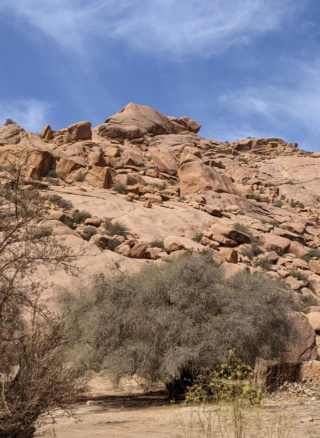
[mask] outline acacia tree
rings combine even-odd
[[[74,336],[82,340],[84,346],[80,356],[80,361],[90,367],[105,368],[117,379],[136,373],[151,382],[161,381],[166,383],[171,396],[175,397],[184,391],[186,384],[201,374],[209,371],[216,365],[226,362],[229,351],[232,347],[245,363],[253,365],[257,356],[268,358],[278,357],[296,333],[290,312],[294,307],[289,291],[285,290],[283,284],[265,276],[245,274],[226,279],[210,257],[195,256],[162,265],[147,266],[140,272],[129,277],[121,277],[111,280],[99,275],[90,289],[86,288],[77,297],[70,293],[63,298],[69,313],[69,325],[75,327]]]
[[[45,212],[44,203],[37,190],[23,176],[25,160],[22,164],[9,163],[6,167],[1,167],[0,190],[0,436],[8,438],[27,438],[35,436],[37,423],[47,413],[58,406],[64,408],[83,388],[79,374],[66,363],[65,352],[70,340],[68,332],[65,328],[64,321],[53,314],[41,302],[41,294],[46,285],[37,279],[36,272],[40,265],[44,265],[52,272],[59,269],[74,271],[72,264],[73,257],[71,251],[63,242],[52,237],[49,229],[41,226],[39,222],[43,219]]]

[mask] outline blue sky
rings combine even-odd
[[[0,125],[9,116],[26,129],[39,132],[47,122],[56,130],[87,118],[96,126],[130,102],[151,106],[164,114],[179,117],[186,115],[202,124],[200,135],[222,141],[251,137],[280,137],[291,142],[298,142],[300,147],[306,150],[320,151],[320,0],[68,0],[0,0]]]

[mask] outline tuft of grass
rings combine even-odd
[[[65,139],[67,143],[71,142],[71,138],[70,134],[67,134]]]
[[[112,222],[112,219],[107,219],[106,223],[106,227],[107,233],[109,236],[113,236],[117,235],[121,236],[126,237],[127,235],[130,231],[127,226],[123,223],[119,221]]]
[[[254,264],[255,267],[260,267],[265,270],[269,270],[273,264],[271,260],[270,260],[265,257],[263,258],[257,259]]]
[[[51,195],[49,195],[48,200],[52,203],[63,209],[71,209],[73,206],[71,201],[68,201],[64,199],[59,195],[55,194]]]
[[[248,197],[248,199],[253,199],[257,201],[261,201],[261,196],[258,194],[250,194]]]
[[[293,180],[289,180],[284,184],[293,185],[294,185],[294,184]]]
[[[238,162],[248,164],[248,159],[243,157],[239,157],[241,158],[238,158]]]
[[[159,189],[160,191],[164,190],[167,186],[165,182],[161,184],[159,183],[150,183],[149,186],[151,186],[151,187]]]
[[[318,249],[310,249],[309,254],[310,257],[320,259],[320,250]]]
[[[91,214],[88,212],[84,210],[80,211],[75,211],[72,213],[72,217],[75,223],[78,224],[83,223],[85,220],[86,219],[91,217]]]
[[[304,280],[305,278],[301,272],[293,268],[292,267],[289,271],[289,275],[294,278],[298,280]]]
[[[273,200],[273,205],[280,208],[283,206],[283,201],[281,200],[275,200],[274,202]]]
[[[203,237],[203,233],[199,232],[200,233],[196,233],[192,238],[192,240],[198,243],[200,243]]]
[[[240,215],[245,215],[245,212],[243,210],[239,210],[237,214]]]
[[[302,202],[293,200],[292,198],[290,201],[290,206],[293,208],[299,207],[300,208],[304,208],[304,204]]]
[[[243,223],[235,222],[233,225],[233,229],[249,235],[251,235],[251,232],[248,226],[241,224]]]
[[[126,188],[127,187],[123,184],[119,182],[116,183],[112,185],[112,190],[113,190],[120,194],[125,194]]]
[[[164,243],[162,240],[158,240],[157,239],[153,240],[153,241],[149,243],[149,246],[152,248],[156,248],[154,247],[162,249],[163,251],[165,250]]]

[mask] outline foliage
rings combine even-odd
[[[292,277],[297,279],[298,280],[303,280],[304,278],[304,277],[301,271],[297,270],[293,268],[292,267],[289,271],[289,275]]]
[[[78,224],[83,223],[85,220],[86,219],[91,217],[91,214],[88,212],[84,210],[78,211],[80,210],[77,210],[73,212],[72,215],[71,215],[75,223]]]
[[[154,248],[156,247],[162,249],[164,251],[165,249],[163,240],[158,240],[156,239],[152,241],[149,244],[149,246],[152,248]]]
[[[249,227],[239,222],[235,222],[233,225],[233,229],[249,235],[251,238],[251,232]]]
[[[55,194],[51,194],[53,195],[49,195],[48,200],[52,203],[63,209],[67,209],[70,210],[73,206],[71,201],[68,201],[64,199],[59,195]]]
[[[304,204],[302,202],[292,199],[290,201],[290,206],[293,208],[299,207],[300,208],[304,208]]]
[[[116,183],[112,185],[112,190],[113,190],[120,194],[125,194],[126,188],[127,187],[123,184],[119,182]]]
[[[111,236],[113,236],[117,235],[126,237],[127,235],[130,231],[127,226],[123,223],[119,221],[112,222],[112,219],[107,219],[106,222],[106,226],[107,234]]]
[[[294,185],[294,184],[293,180],[289,180],[284,184],[293,185]]]
[[[106,130],[106,128],[107,130],[106,125],[103,124],[99,126],[98,131],[100,133]]]
[[[153,183],[149,184],[149,186],[159,189],[160,191],[164,190],[167,186],[165,182],[161,183],[162,184],[158,183]]]
[[[283,206],[283,201],[279,199],[280,200],[277,200],[273,201],[273,205],[280,208]]]
[[[192,238],[192,240],[198,243],[200,243],[203,237],[203,233],[199,232],[200,233],[196,233]]]
[[[217,403],[223,401],[228,402],[241,399],[249,400],[250,404],[253,406],[259,405],[262,398],[262,389],[252,384],[251,380],[253,376],[253,372],[252,368],[244,363],[235,353],[235,349],[231,349],[229,352],[228,362],[215,366],[214,370],[205,376],[199,376],[196,380],[193,385],[188,388],[186,395],[186,402],[191,404],[204,403]]]
[[[320,250],[318,249],[310,249],[309,252],[309,256],[313,258],[313,257],[319,259],[320,259]]]
[[[238,162],[248,164],[248,159],[243,157],[239,157],[241,158],[238,158]]]
[[[259,202],[260,200],[261,202],[261,196],[258,194],[250,194],[248,197],[248,199],[253,199]]]
[[[71,135],[69,134],[67,134],[65,139],[67,143],[71,142]]]
[[[71,273],[75,272],[72,266],[73,256],[61,240],[51,236],[50,230],[39,224],[46,214],[43,201],[36,190],[23,190],[23,170],[24,163],[12,163],[8,166],[9,176],[7,181],[1,181],[0,188],[0,383],[1,387],[0,408],[0,437],[32,438],[35,433],[35,425],[46,415],[53,419],[52,409],[59,407],[64,408],[83,389],[77,372],[67,365],[64,346],[70,341],[63,321],[52,314],[40,300],[41,294],[47,285],[42,283],[37,274],[39,268],[45,267],[52,273],[61,269]]]
[[[276,142],[279,140],[276,138],[268,138],[265,140],[265,144],[267,145],[272,142]]]
[[[293,336],[298,336],[290,313],[294,307],[291,295],[280,282],[257,273],[253,275],[242,273],[225,280],[222,271],[210,257],[194,255],[162,265],[148,265],[136,274],[111,279],[100,276],[95,279],[90,287],[86,286],[76,295],[67,292],[63,298],[65,307],[68,311],[69,325],[74,331],[74,338],[83,340],[83,350],[73,353],[80,363],[100,369],[106,367],[116,380],[136,373],[151,382],[164,381],[172,397],[178,397],[195,378],[227,360],[229,348],[235,348],[242,360],[252,366],[258,356],[269,358],[279,356]]]
[[[17,123],[10,118],[7,118],[4,124],[4,126],[13,125],[11,124],[15,124]]]
[[[265,270],[269,270],[270,269],[272,265],[272,261],[265,257],[262,258],[258,259],[257,259],[254,264],[255,267],[260,267]]]

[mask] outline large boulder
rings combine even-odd
[[[114,170],[108,167],[95,167],[88,172],[85,177],[85,181],[90,185],[94,187],[106,189],[111,188],[111,187],[114,182],[114,177],[116,174]]]
[[[71,138],[71,141],[76,141],[80,140],[91,139],[92,138],[91,123],[90,121],[82,121],[68,126],[68,132]]]
[[[171,150],[167,149],[161,149],[163,150],[155,149],[150,149],[150,150],[152,157],[153,162],[156,167],[160,172],[164,172],[170,174],[170,175],[174,175],[178,172],[178,168],[176,160],[174,153]]]
[[[295,337],[291,344],[286,351],[283,352],[282,356],[283,362],[298,362],[302,361],[315,360],[318,356],[316,342],[316,334],[305,315],[301,313],[295,313],[294,315],[296,326],[299,332],[299,335]]]
[[[271,251],[275,251],[278,255],[288,252],[289,249],[292,242],[289,239],[272,234],[268,233],[261,236],[260,240],[263,246],[267,249]]]
[[[198,193],[202,193],[208,190],[212,190],[216,192],[223,192],[240,195],[230,178],[225,175],[219,173],[213,168],[207,166],[200,161],[193,161],[182,165],[179,169],[178,173],[180,181],[180,189],[181,195],[193,194]]]
[[[100,135],[110,138],[120,139],[119,140],[139,138],[148,133],[157,134],[171,134],[175,132],[172,122],[169,119],[159,112],[147,106],[142,105],[138,105],[134,103],[130,103],[116,114],[105,120],[105,129],[101,131]]]
[[[24,171],[24,175],[29,178],[40,178],[46,175],[54,164],[55,160],[54,158],[48,151],[32,149],[27,149],[19,145],[14,147],[6,146],[0,148],[0,164],[6,166],[10,163],[18,167],[23,166]]]

